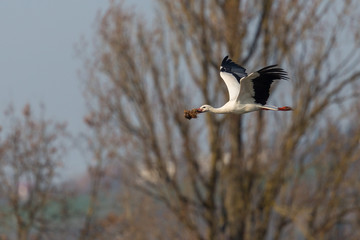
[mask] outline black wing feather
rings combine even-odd
[[[269,97],[269,93],[270,87],[273,81],[276,80],[287,80],[289,79],[286,71],[281,68],[277,67],[277,65],[271,65],[256,71],[260,74],[259,75],[258,77],[252,80],[253,84],[254,93],[255,93],[253,97],[255,99],[255,103],[259,103],[260,104],[265,105]]]
[[[221,65],[220,70],[221,71],[227,72],[232,74],[237,80],[239,83],[241,78],[247,76],[246,69],[232,61],[227,55],[222,61]]]

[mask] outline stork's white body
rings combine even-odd
[[[217,108],[210,106],[209,108],[209,112],[211,112],[219,114],[233,113],[236,114],[242,114],[250,112],[257,111],[263,108],[265,108],[271,110],[278,110],[274,108],[272,108],[269,106],[263,106],[259,104],[243,104],[239,102],[235,101],[230,101],[226,103],[222,106],[223,107]]]

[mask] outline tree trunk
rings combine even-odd
[[[241,188],[242,190],[242,175],[243,163],[241,159],[242,145],[242,139],[241,130],[242,120],[241,116],[231,116],[230,123],[230,129],[232,129],[231,133],[228,140],[231,142],[231,158],[230,162],[227,167],[226,174],[226,189],[225,204],[227,220],[227,227],[226,234],[230,240],[237,239],[243,239],[245,230],[244,217],[244,202],[240,200],[243,198]]]

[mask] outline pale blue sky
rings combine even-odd
[[[16,0],[1,0],[0,5],[0,121],[4,121],[3,112],[11,102],[19,112],[24,104],[29,103],[35,108],[39,108],[40,103],[45,106],[45,113],[47,117],[61,122],[66,121],[70,131],[76,135],[82,130],[84,130],[83,117],[86,111],[78,72],[84,66],[80,58],[76,56],[75,45],[79,43],[82,36],[90,43],[95,36],[95,20],[99,11],[105,11],[109,4],[106,0],[63,0],[59,1],[37,0],[24,1]],[[71,154],[65,164],[65,170],[69,170],[69,174],[78,173],[85,170],[84,162],[79,154]],[[136,5],[138,11],[148,11],[151,1],[144,0],[128,1],[132,5]]]

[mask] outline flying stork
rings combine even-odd
[[[271,65],[249,74],[246,73],[246,69],[235,63],[227,55],[223,60],[220,67],[220,75],[227,87],[229,94],[229,101],[219,108],[216,108],[209,105],[204,105],[197,109],[198,113],[210,112],[220,114],[232,113],[239,114],[262,110],[285,111],[290,111],[293,109],[287,106],[281,107],[266,105],[267,99],[268,101],[270,87],[274,80],[287,80],[289,79],[286,71],[276,65]]]

